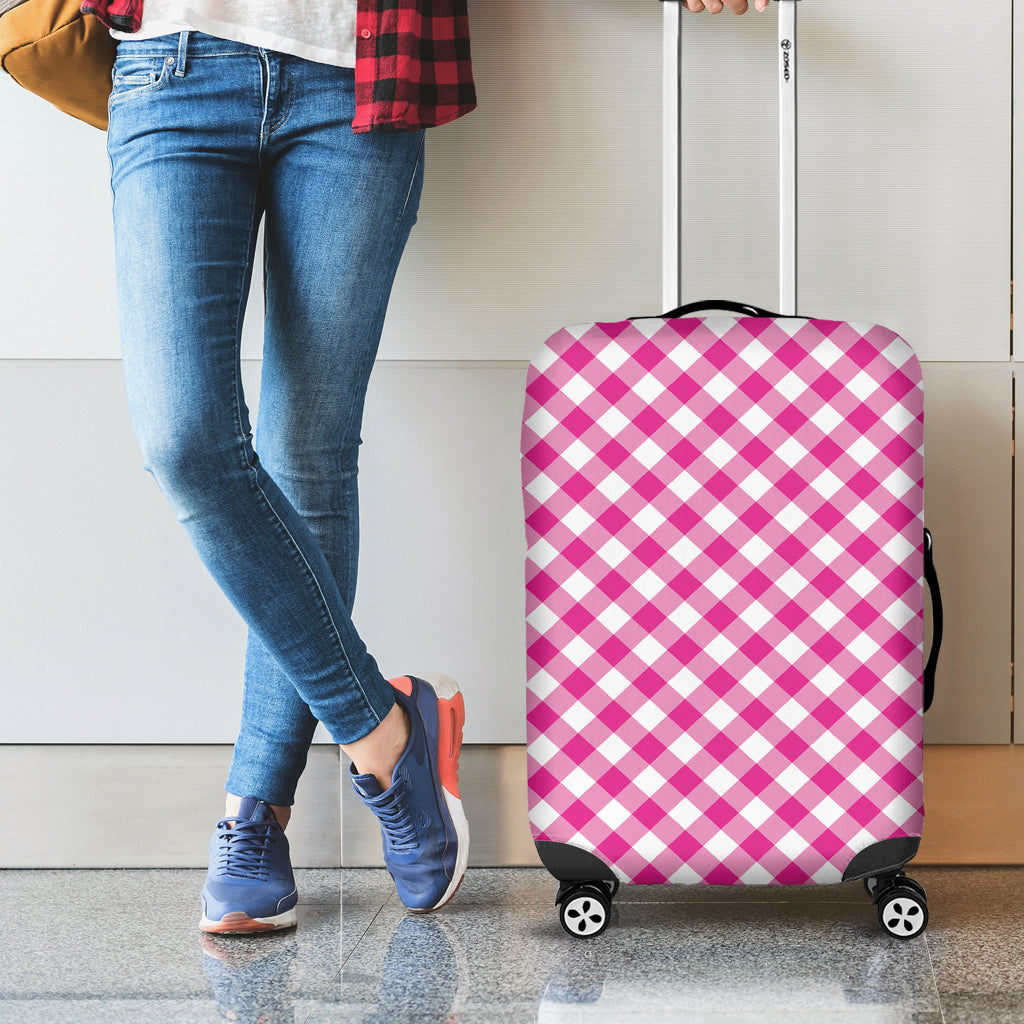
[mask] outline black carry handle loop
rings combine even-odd
[[[754,305],[727,300],[702,300],[683,305],[663,315],[664,319],[676,318],[707,310],[719,310],[731,312],[753,317],[779,318],[779,314],[774,313]]]
[[[933,539],[930,531],[925,527],[924,534],[924,576],[929,588],[932,604],[933,631],[931,652],[924,670],[924,698],[923,708],[926,712],[933,703],[936,671],[943,633],[943,612],[938,578],[934,563],[933,552]]]
[[[661,315],[660,319],[670,319],[677,318],[698,312],[716,310],[731,312],[750,317],[761,317],[781,319],[780,315],[754,305],[727,300],[700,300],[679,307]],[[651,317],[634,316],[627,319],[650,319]]]

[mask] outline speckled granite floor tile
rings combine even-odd
[[[932,916],[926,932],[945,1024],[1024,1024],[1024,869],[974,868],[970,869],[922,869],[915,873],[928,890]]]
[[[554,905],[555,883],[543,870],[472,870],[452,905],[431,916],[410,915],[401,907],[383,870],[300,870],[299,926],[293,931],[250,937],[203,937],[196,927],[202,871],[0,871],[0,1023],[10,1024],[131,1024],[142,1018],[186,1024],[231,1020],[284,1024],[597,1024],[829,1024],[1024,1024],[1024,869],[914,869],[913,874],[928,888],[932,922],[922,938],[904,943],[885,935],[860,885],[797,889],[626,887],[616,896],[610,930],[595,940],[579,941],[562,932]]]
[[[925,942],[903,943],[884,935],[862,888],[819,890],[815,900],[805,891],[747,890],[747,902],[738,902],[735,890],[623,889],[615,902],[612,927],[600,938],[583,943],[564,934],[554,909],[552,881],[542,872],[475,872],[451,906],[431,917],[411,917],[393,900],[383,909],[312,1017],[311,1024],[431,1020],[443,1024],[449,1017],[546,1021],[666,1021],[681,1013],[687,1022],[749,1020],[754,1007],[762,1024],[838,1021],[940,1021],[939,1004]]]
[[[383,872],[298,871],[300,928],[261,936],[207,936],[198,931],[199,895],[205,872],[180,870],[128,870],[124,871],[0,871],[0,918],[5,943],[0,955],[0,1023],[23,1024],[128,1022],[157,1010],[162,1019],[185,1022],[220,1020],[231,1010],[242,1021],[253,1007],[270,1020],[305,1020],[393,890]]]

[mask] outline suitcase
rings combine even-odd
[[[528,790],[531,831],[541,860],[560,883],[555,901],[565,931],[586,939],[604,931],[619,883],[818,884],[862,880],[886,932],[904,939],[921,934],[928,920],[926,893],[903,869],[918,851],[923,823],[923,711],[930,698],[941,633],[941,605],[923,513],[923,391],[920,365],[907,342],[883,326],[795,316],[795,274],[783,273],[782,303],[794,303],[787,316],[732,302],[696,303],[664,315],[565,327],[547,340],[529,366],[520,460],[526,520]],[[780,3],[781,75],[795,88],[795,2]],[[933,638],[927,671],[923,665],[925,580],[932,590]],[[795,266],[795,228],[791,222],[781,259]]]

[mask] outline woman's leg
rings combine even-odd
[[[419,194],[421,138],[403,136],[404,144],[360,150],[342,183],[325,146],[309,147],[323,125],[347,124],[352,108],[352,74],[198,34],[120,44],[109,130],[121,329],[129,404],[146,465],[175,509],[195,548],[280,673],[250,674],[250,713],[286,739],[277,747],[250,729],[233,777],[260,788],[241,801],[237,819],[218,823],[204,897],[206,930],[257,930],[294,924],[295,895],[285,839],[268,804],[289,802],[315,716],[358,764],[357,789],[383,822],[386,854],[395,835],[402,843],[389,867],[419,910],[446,902],[462,879],[468,838],[455,781],[462,714],[456,686],[408,679],[395,690],[384,680],[351,623],[350,608],[318,539],[255,453],[240,379],[238,342],[262,209],[276,203],[271,265],[284,310],[311,309],[320,317],[322,297],[347,280],[362,315],[344,314],[363,331],[346,408],[332,470],[351,492],[337,499],[353,523],[354,453],[370,356],[364,314],[379,322]],[[288,341],[271,347],[271,386],[267,391],[267,457],[304,476],[308,425],[296,430],[296,396],[307,421],[337,410],[338,348],[305,350]],[[321,211],[349,201],[352,249],[324,240],[322,216],[299,229],[289,218],[300,214],[288,195],[304,176],[319,184]],[[325,269],[305,254],[317,244],[334,254]],[[333,114],[340,100],[349,107],[346,118]],[[285,250],[294,243],[301,260],[290,259]]]
[[[156,90],[116,89],[111,104],[110,145],[123,357],[132,420],[149,469],[170,501],[204,563],[302,699],[340,743],[354,742],[374,730],[395,705],[392,692],[352,625],[349,609],[320,545],[255,453],[239,373],[239,339],[259,220],[268,196],[266,180],[271,122],[265,99],[273,59],[256,50],[197,35],[188,46],[182,78],[176,37],[129,43],[118,55],[123,71],[137,81],[148,67],[164,78]],[[268,803],[286,802],[268,789]]]
[[[308,523],[326,557],[349,609],[354,599],[358,550],[357,464],[364,399],[397,266],[416,215],[423,177],[421,133],[353,135],[349,124],[354,108],[353,75],[282,57],[273,61],[271,83],[283,96],[302,95],[273,129],[266,168],[267,321],[257,445],[262,460]],[[461,882],[468,858],[468,830],[458,791],[457,772],[463,715],[461,695],[451,679],[395,681],[395,706],[372,733],[341,745],[355,766],[349,771],[357,793],[381,821],[386,864],[407,907],[431,910],[449,901]],[[249,659],[244,730],[236,745],[230,792],[245,793],[246,763],[251,751],[267,755],[265,701],[277,708],[287,685],[267,659]],[[260,743],[248,743],[249,729],[263,731]]]
[[[262,464],[303,518],[331,568],[343,602],[351,612],[355,595],[359,532],[357,475],[363,405],[395,273],[416,215],[422,183],[422,133],[352,134],[349,73],[285,58],[274,64],[275,83],[284,95],[302,88],[302,104],[295,103],[268,140],[265,168],[266,320],[262,382],[255,445]],[[290,805],[315,722],[286,673],[251,632],[247,652],[242,724],[227,785],[230,794],[272,792],[274,803]],[[268,789],[267,779],[281,783]]]

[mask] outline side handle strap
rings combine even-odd
[[[926,528],[924,532],[924,576],[929,588],[932,606],[933,625],[932,644],[927,663],[924,669],[924,710],[928,711],[933,701],[936,670],[943,634],[943,612],[938,578],[934,563],[933,552],[933,542],[931,532]]]

